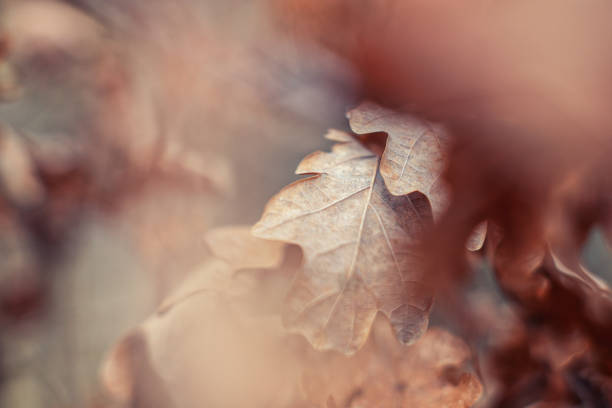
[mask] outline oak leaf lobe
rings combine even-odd
[[[421,260],[417,249],[422,232],[432,221],[430,208],[425,197],[418,193],[402,196],[394,196],[388,192],[379,174],[379,158],[346,133],[333,130],[325,137],[336,142],[331,152],[316,152],[306,157],[300,164],[296,174],[315,174],[289,185],[269,201],[261,220],[253,227],[253,234],[261,238],[284,241],[300,245],[304,252],[304,266],[298,274],[288,295],[284,318],[287,327],[305,335],[316,349],[334,349],[351,355],[365,343],[375,316],[380,311],[389,317],[399,339],[409,345],[426,330],[431,302],[430,292],[422,281]]]

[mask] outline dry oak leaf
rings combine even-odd
[[[258,284],[256,274],[235,274],[241,269],[269,269],[278,268],[283,260],[285,247],[285,243],[263,240],[252,236],[250,230],[252,226],[240,225],[213,229],[205,234],[204,240],[213,257],[190,273],[184,280],[162,303],[158,310],[162,314],[168,311],[179,303],[192,296],[207,292],[219,294],[233,299],[244,297]]]
[[[354,408],[394,407],[403,408],[427,408],[431,407],[464,408],[472,406],[482,394],[482,385],[476,376],[463,367],[470,357],[469,347],[460,339],[449,333],[438,328],[432,328],[416,343],[408,347],[403,346],[395,340],[387,325],[376,324],[385,322],[376,321],[372,335],[364,348],[350,358],[333,352],[311,354],[302,377],[302,386],[307,399],[319,407],[332,406]]]
[[[259,309],[284,292],[276,287],[262,285],[251,277],[253,269],[264,269],[271,274],[283,260],[285,244],[254,238],[250,233],[250,226],[232,226],[213,230],[206,234],[205,240],[214,256],[196,270],[172,293],[155,314],[125,336],[110,352],[103,365],[101,374],[104,387],[113,399],[137,407],[246,407],[261,406],[294,407],[293,402],[299,398],[299,365],[278,315],[259,313]],[[248,269],[248,273],[238,274],[239,269]]]
[[[316,152],[306,157],[299,166],[295,174],[316,174],[289,185],[268,202],[261,220],[253,227],[253,234],[261,238],[284,241],[299,245],[304,251],[304,265],[297,275],[287,297],[283,318],[286,328],[302,334],[319,350],[334,349],[351,355],[365,343],[378,310],[388,316],[399,340],[406,345],[414,341],[426,330],[432,299],[430,292],[423,282],[422,260],[416,247],[424,230],[432,221],[430,208],[426,198],[420,193],[402,196],[394,196],[388,192],[378,172],[379,158],[346,133],[332,130],[325,137],[336,142],[331,152]]]
[[[105,388],[112,398],[128,406],[137,408],[258,407],[294,407],[293,402],[299,398],[299,361],[288,344],[278,317],[250,318],[251,311],[246,304],[229,304],[226,297],[216,292],[204,292],[200,295],[188,297],[163,314],[156,313],[127,334],[110,352],[102,367],[101,377]]]
[[[238,225],[234,226],[227,226],[213,229],[205,234],[204,241],[215,257],[225,260],[228,263],[235,269],[248,268],[273,268],[279,266],[283,260],[285,245],[284,243],[265,240],[254,237],[251,233],[251,226],[245,225]]]
[[[403,195],[418,191],[426,195],[431,204],[434,218],[438,219],[445,211],[449,204],[449,193],[441,178],[450,146],[450,138],[444,127],[420,119],[412,115],[391,110],[370,102],[364,102],[347,113],[351,129],[358,134],[384,132],[388,134],[387,142],[380,163],[380,172],[389,191],[394,195]],[[477,250],[481,248],[486,234],[486,224],[480,224],[466,243],[469,250]]]

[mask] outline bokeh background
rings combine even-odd
[[[142,321],[182,277],[207,257],[202,234],[213,226],[252,223],[258,219],[268,198],[293,179],[295,166],[304,155],[330,146],[322,137],[329,127],[346,129],[345,112],[358,102],[360,91],[359,79],[348,63],[317,45],[298,40],[286,23],[281,29],[264,0],[71,0],[4,0],[0,2],[0,193],[0,302],[0,406],[29,408],[94,406],[99,393],[99,366],[109,348],[130,328]],[[611,278],[612,257],[600,231],[594,230],[583,255],[585,264],[602,277]]]
[[[322,137],[328,127],[346,127],[344,113],[353,104],[355,83],[351,70],[337,58],[313,45],[298,44],[290,33],[277,31],[264,1],[144,1],[1,1],[2,75],[0,118],[3,146],[19,145],[18,149],[3,148],[2,180],[17,180],[17,197],[31,197],[30,201],[15,199],[3,184],[0,275],[4,308],[0,317],[0,406],[29,408],[48,407],[82,407],[94,403],[99,389],[99,366],[106,352],[126,331],[143,320],[174,285],[207,255],[202,239],[205,231],[216,225],[252,223],[258,219],[268,198],[291,180],[299,159],[312,151],[329,146]]]

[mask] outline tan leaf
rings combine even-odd
[[[164,314],[155,314],[121,340],[104,365],[102,375],[107,391],[118,400],[130,402],[129,406],[165,408],[174,407],[188,408],[193,407],[289,407],[298,396],[299,376],[297,358],[291,351],[286,338],[281,335],[281,326],[278,317],[253,320],[247,318],[249,311],[246,307],[229,307],[226,297],[221,294],[208,292],[201,295],[189,297]]]
[[[438,219],[449,206],[449,193],[441,178],[442,173],[445,167],[450,144],[450,137],[443,127],[420,119],[412,115],[391,110],[370,102],[364,102],[347,114],[351,128],[355,133],[362,134],[384,132],[388,134],[387,144],[382,156],[380,164],[380,172],[389,191],[395,195],[404,195],[417,191],[426,195],[431,204],[434,218]],[[477,227],[467,245],[470,250],[477,250],[482,246],[487,226],[483,224]]]
[[[286,244],[279,242],[269,241],[254,237],[251,233],[251,226],[238,225],[236,226],[228,226],[214,229],[208,232],[205,236],[205,241],[208,246],[216,257],[222,259],[231,265],[234,269],[247,268],[272,268],[277,267],[281,264]]]
[[[250,226],[231,226],[210,230],[205,237],[205,242],[212,252],[213,257],[190,273],[185,279],[165,300],[159,308],[159,313],[165,313],[178,304],[191,296],[206,293],[215,293],[230,297],[240,297],[253,290],[256,283],[257,276],[253,273],[236,275],[236,271],[243,269],[252,268],[270,269],[280,267],[282,262],[286,245],[282,243],[260,239],[252,236],[250,230]],[[282,293],[276,295],[282,297]]]
[[[335,349],[348,354],[355,352],[365,343],[376,313],[380,310],[389,317],[399,339],[407,345],[418,338],[426,329],[432,297],[422,281],[421,261],[416,250],[422,232],[431,222],[430,208],[424,196],[418,193],[404,196],[393,196],[387,191],[378,171],[379,159],[349,135],[339,131],[330,131],[326,138],[338,142],[330,152],[315,152],[304,159],[297,168],[296,174],[317,174],[291,184],[270,200],[261,219],[253,228],[253,233],[258,237],[296,243],[304,250],[305,265],[298,275],[288,296],[284,319],[287,327],[304,334],[317,349]]]
[[[215,256],[189,275],[154,314],[124,337],[112,350],[102,368],[102,380],[107,391],[117,400],[130,403],[137,407],[188,407],[211,406],[237,407],[258,406],[293,407],[292,402],[298,398],[298,355],[294,354],[278,315],[256,313],[276,297],[280,298],[287,289],[265,285],[265,280],[250,270],[244,274],[235,274],[239,268],[274,268],[280,266],[286,245],[252,237],[247,226],[233,226],[211,231],[205,239]],[[265,270],[279,280],[283,280],[282,274],[274,274],[274,270]]]
[[[612,293],[606,282],[579,263],[569,265],[564,263],[556,251],[555,246],[544,242],[537,241],[531,245],[514,245],[512,241],[505,239],[494,249],[494,265],[499,283],[504,290],[533,307],[532,302],[542,303],[551,301],[551,284],[558,285],[572,291],[577,297],[583,297],[586,304],[595,304],[603,299],[612,300]],[[564,316],[563,319],[567,319],[569,324],[570,316]],[[560,309],[561,305],[555,305]]]
[[[414,345],[407,347],[403,346],[394,339],[387,326],[376,325],[373,335],[364,348],[351,357],[330,353],[310,355],[311,360],[303,375],[303,387],[308,399],[318,406],[325,407],[324,401],[331,400],[339,407],[368,408],[382,407],[423,408],[430,407],[463,408],[471,406],[482,394],[482,386],[475,375],[465,370],[462,366],[470,357],[470,350],[463,341],[444,330],[432,328]]]
[[[277,314],[253,316],[253,308],[267,301],[272,294],[261,284],[245,288],[239,280],[233,278],[225,287],[215,286],[212,278],[208,283],[209,290],[201,291],[198,296],[187,296],[163,313],[156,313],[122,339],[112,350],[102,368],[102,379],[107,392],[117,400],[135,407],[197,407],[201,406],[252,407],[265,406],[303,408],[355,407],[370,408],[385,406],[412,407],[468,407],[479,397],[482,388],[477,378],[463,367],[470,354],[469,348],[458,338],[440,329],[432,329],[414,345],[406,347],[398,342],[386,321],[376,319],[373,332],[364,348],[350,358],[332,351],[318,353],[300,336],[294,336],[283,330]],[[217,229],[206,236],[213,253],[228,255],[228,245],[234,252],[233,260],[248,260],[247,255],[257,249],[275,255],[279,244],[249,237],[244,226]],[[197,274],[215,276],[232,275],[231,261],[214,259]],[[257,254],[253,263],[243,262],[241,266],[252,267],[254,263],[272,265]],[[251,303],[235,301],[249,296],[253,299]]]
[[[364,102],[347,114],[351,128],[355,133],[362,134],[378,132],[384,132],[388,133],[387,145],[382,157],[380,167],[380,172],[389,191],[395,195],[404,195],[415,191],[419,191],[427,195],[430,200],[434,214],[438,215],[445,209],[448,199],[448,194],[439,177],[444,168],[446,157],[450,142],[449,136],[443,128],[430,123],[411,115],[390,110],[370,102]]]

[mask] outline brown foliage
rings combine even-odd
[[[136,407],[221,405],[231,407],[260,406],[291,407],[372,407],[390,404],[403,407],[425,407],[430,406],[469,407],[481,394],[480,381],[464,366],[470,357],[470,350],[460,339],[440,329],[432,329],[420,341],[409,347],[400,344],[384,322],[378,320],[374,333],[364,348],[350,358],[335,352],[317,352],[300,338],[281,329],[279,318],[281,304],[272,302],[287,291],[290,276],[297,266],[291,258],[296,255],[282,244],[251,237],[248,227],[233,227],[210,231],[206,241],[215,256],[199,270],[194,272],[154,315],[123,339],[112,351],[103,370],[103,379],[111,395]],[[263,274],[252,280],[256,273]]]
[[[390,192],[394,195],[404,195],[417,191],[426,195],[432,207],[434,218],[438,219],[447,209],[449,202],[449,192],[442,175],[446,165],[451,146],[451,139],[447,131],[442,126],[421,120],[414,116],[394,111],[369,102],[363,103],[356,108],[348,112],[347,116],[352,130],[360,135],[381,132],[388,134],[386,146],[381,158],[380,172]],[[486,225],[479,225],[466,245],[471,250],[476,250],[482,247],[486,232]]]
[[[391,320],[399,339],[409,345],[425,331],[431,301],[429,291],[423,281],[421,261],[416,249],[423,231],[431,222],[431,210],[422,194],[393,196],[387,190],[379,173],[379,159],[348,134],[332,130],[326,137],[337,142],[331,153],[317,152],[304,159],[298,167],[296,174],[317,174],[288,186],[269,202],[262,218],[253,228],[254,234],[263,238],[281,240],[300,245],[304,251],[305,263],[294,283],[288,298],[285,322],[289,327],[306,335],[317,349],[333,349],[352,354],[365,343],[376,312],[381,311]]]
[[[364,348],[351,357],[347,357],[331,353],[314,354],[309,358],[313,360],[307,368],[303,378],[304,390],[311,400],[320,406],[335,407],[373,407],[377,406],[462,408],[471,406],[479,397],[482,391],[481,385],[476,376],[464,367],[471,354],[469,349],[464,342],[444,330],[432,328],[418,341],[412,346],[404,347],[397,341],[385,322],[378,320],[373,330],[372,337]]]
[[[278,40],[262,15],[248,17],[266,22],[224,27],[226,19],[197,14],[198,1],[142,2],[72,0],[68,2],[4,0],[0,36],[0,100],[13,103],[50,87],[63,94],[74,123],[66,131],[36,130],[29,110],[20,126],[0,126],[0,331],[40,309],[80,221],[90,211],[122,224],[157,290],[157,312],[127,334],[111,351],[101,371],[105,391],[100,405],[132,407],[356,407],[576,407],[612,407],[612,293],[605,281],[582,265],[582,249],[596,225],[612,238],[612,201],[609,156],[612,151],[610,26],[606,18],[612,7],[601,1],[544,0],[540,2],[340,0],[271,1],[284,27],[334,52],[341,59],[307,48],[308,67],[290,67],[294,44]],[[263,116],[310,121],[333,103],[312,107],[335,92],[317,93],[311,78],[330,80],[318,64],[356,75],[364,102],[347,113],[346,131],[330,130],[331,152],[316,151],[301,161],[295,173],[301,177],[271,198],[255,226],[231,226],[205,231],[217,221],[209,197],[236,192],[243,208],[257,208],[250,196],[260,188],[250,177],[236,178],[223,150],[245,151],[233,164],[243,170],[267,171],[266,162],[300,137],[271,149],[265,138],[238,148],[222,141],[228,134],[268,135]],[[486,265],[494,280],[485,294],[469,287],[485,280],[474,272]],[[428,328],[431,314],[447,328]],[[255,26],[267,26],[261,34],[252,35]]]

